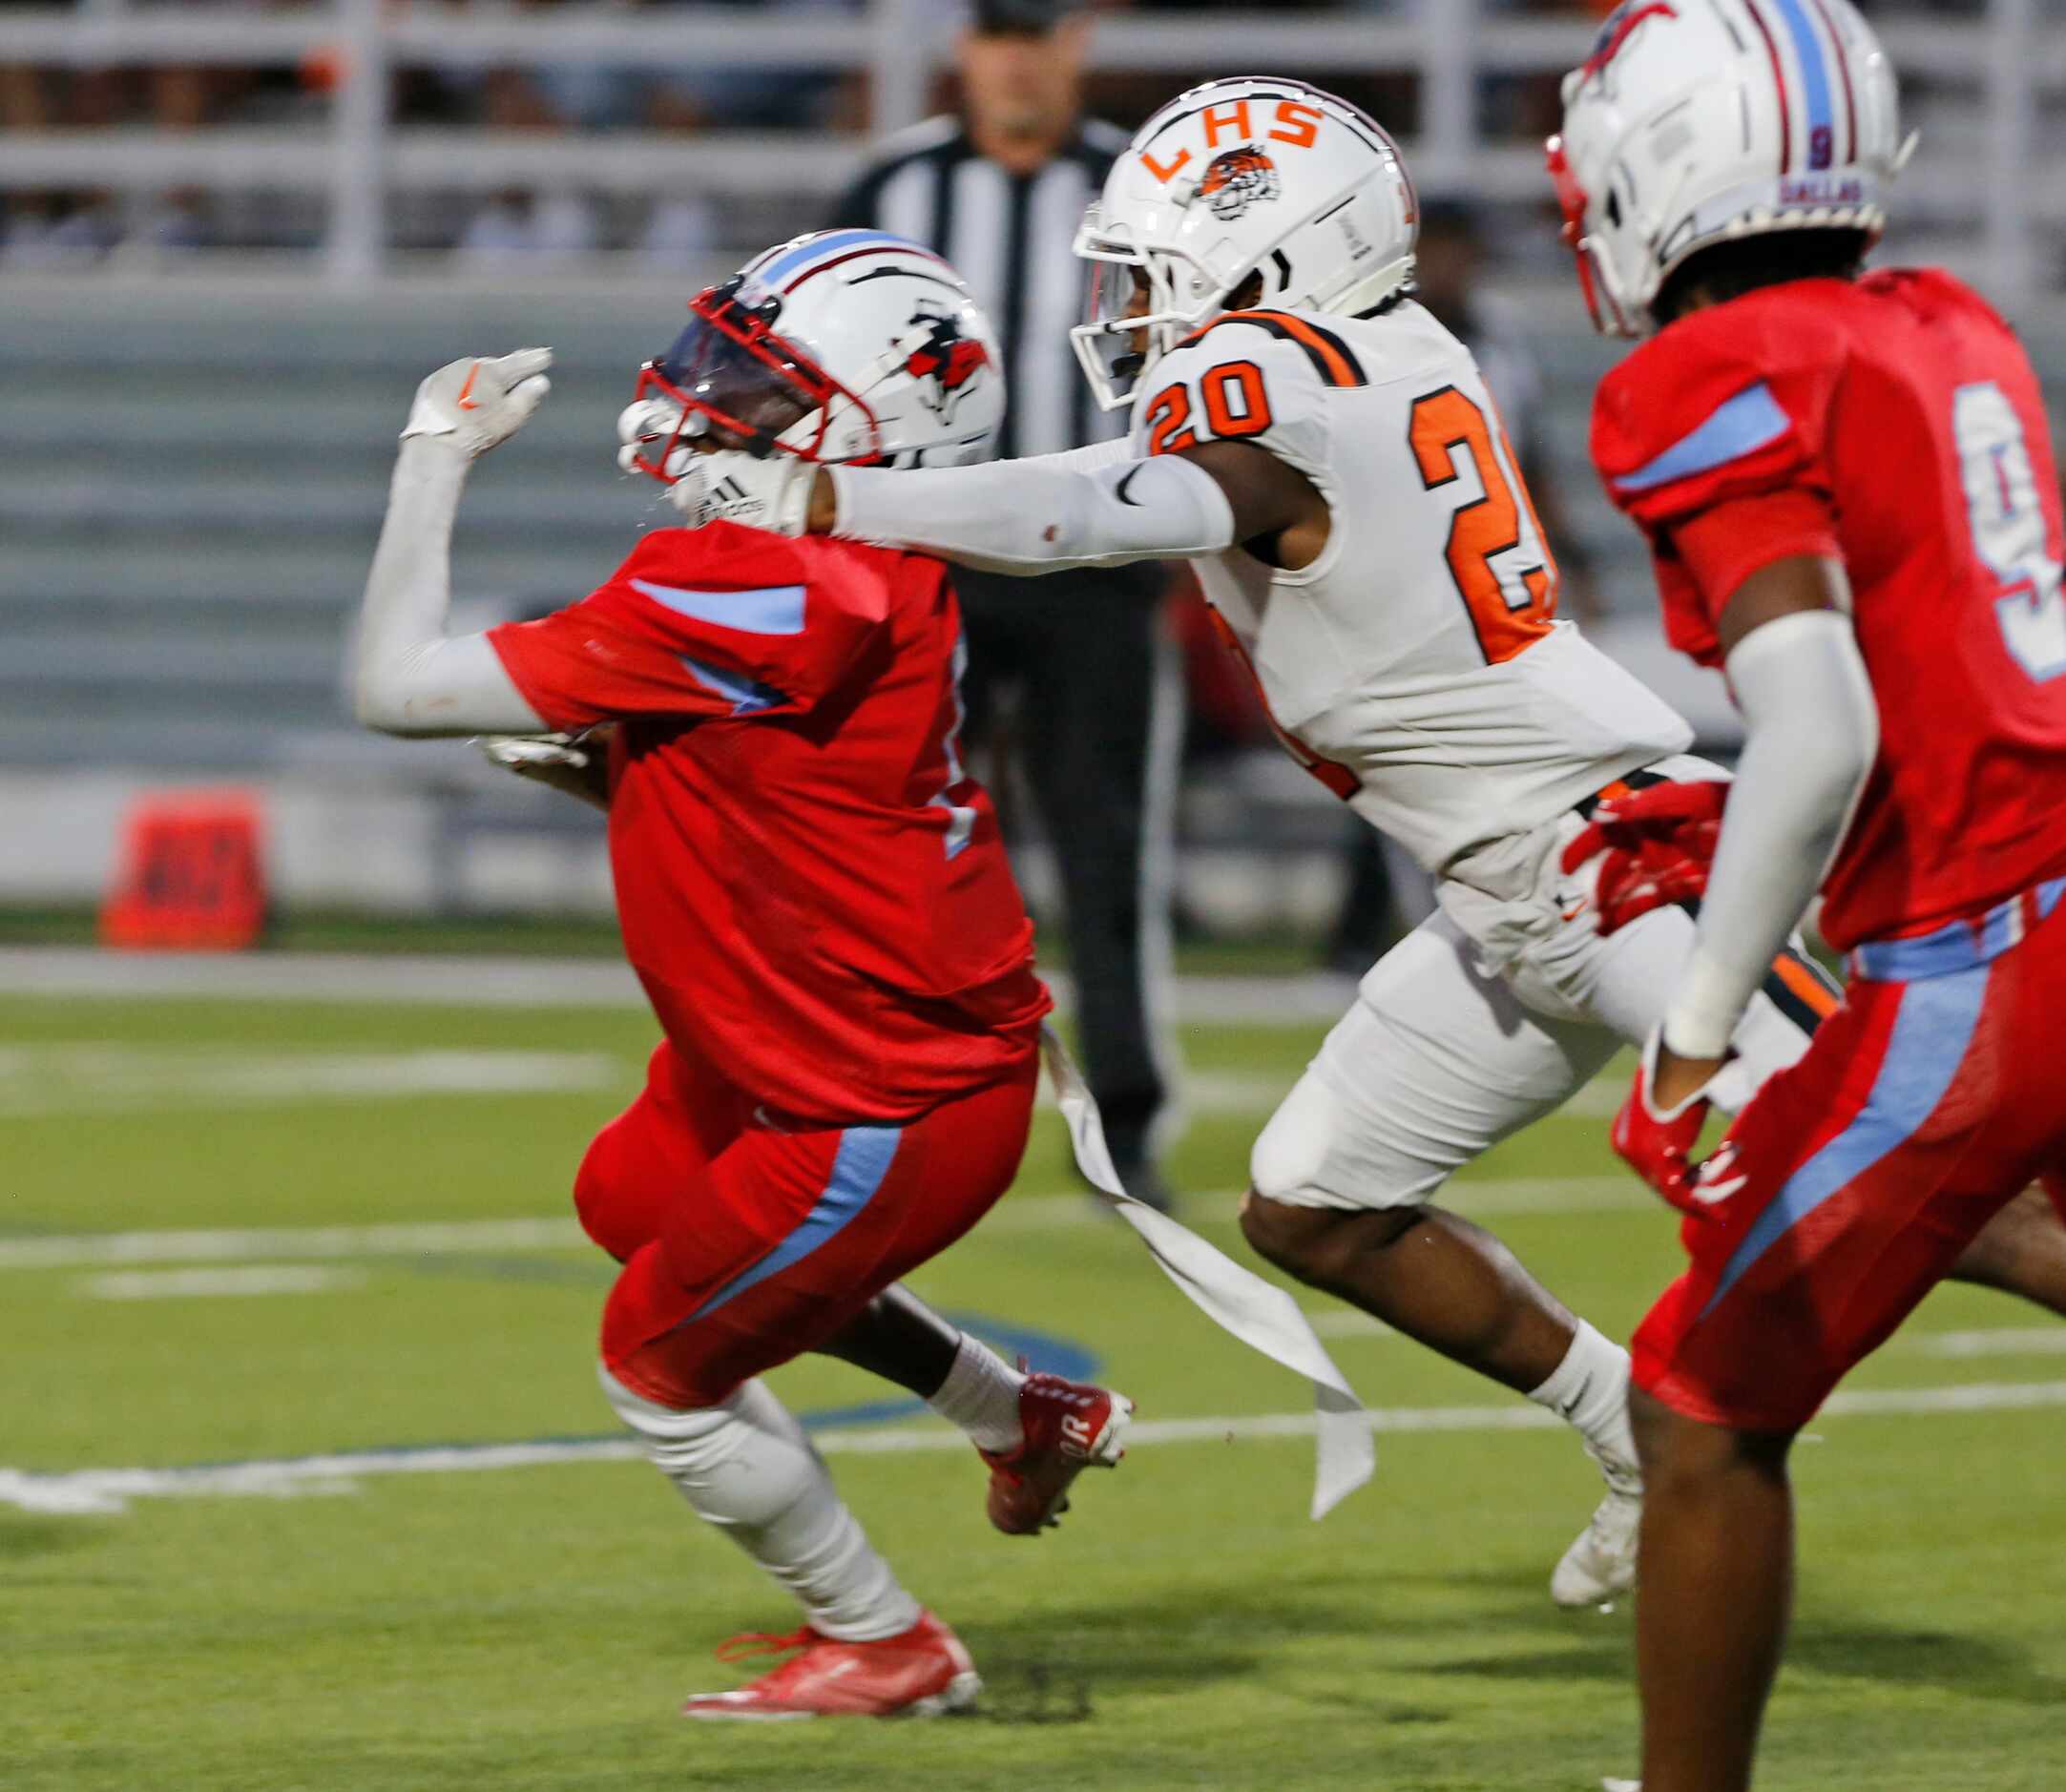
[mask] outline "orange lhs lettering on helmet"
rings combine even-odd
[[[1319,127],[1325,115],[1318,108],[1302,102],[1284,101],[1279,104],[1276,114],[1277,127],[1268,134],[1271,139],[1298,148],[1311,148],[1317,141]]]
[[[1206,108],[1202,115],[1208,148],[1218,148],[1223,134],[1239,141],[1248,141],[1253,135],[1249,100],[1242,98]]]

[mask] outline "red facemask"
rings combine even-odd
[[[871,447],[861,455],[842,457],[850,465],[881,461],[880,427],[869,406],[773,329],[780,307],[772,303],[751,308],[741,302],[737,280],[700,294],[690,305],[692,320],[668,354],[640,367],[634,402],[658,396],[679,409],[679,419],[670,435],[643,437],[635,466],[665,485],[676,481],[667,469],[682,446],[704,440],[763,457],[779,452],[820,463],[837,405],[848,405],[865,421]],[[800,445],[779,439],[815,412],[818,425],[808,443]]]
[[[1571,166],[1562,136],[1551,136],[1546,146],[1548,170],[1555,183],[1563,219],[1562,240],[1573,250],[1582,292],[1596,330],[1607,331],[1609,307],[1617,327],[1623,324],[1619,308],[1607,294],[1605,305],[1595,256],[1585,226],[1591,199]]]

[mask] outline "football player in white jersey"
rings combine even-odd
[[[1384,957],[1256,1145],[1242,1228],[1262,1256],[1570,1420],[1605,1474],[1608,1494],[1552,1578],[1559,1603],[1591,1604],[1632,1584],[1640,1486],[1626,1413],[1628,1355],[1544,1290],[1494,1237],[1432,1202],[1445,1179],[1500,1139],[1562,1104],[1623,1046],[1648,1037],[1692,946],[1693,919],[1668,905],[1602,938],[1590,913],[1602,859],[1564,871],[1563,857],[1603,801],[1643,784],[1723,776],[1685,754],[1693,736],[1678,715],[1556,616],[1557,572],[1490,395],[1467,349],[1411,298],[1418,199],[1396,145],[1358,108],[1295,81],[1248,77],[1193,89],[1142,128],[1086,219],[1076,247],[1100,275],[1076,346],[1102,403],[1134,408],[1129,441],[973,469],[887,472],[702,456],[672,490],[685,516],[902,545],[973,566],[1021,573],[1160,557],[1191,558],[1229,643],[1247,660],[1283,743],[1311,772],[1439,879],[1440,911]],[[1737,1031],[1732,1097],[1798,1057],[1835,992],[1795,944]],[[1977,1245],[1967,1271],[2066,1308],[2066,1239],[2041,1211],[2018,1210]]]

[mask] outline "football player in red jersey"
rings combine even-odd
[[[2066,1173],[2066,1107],[2057,1098],[2056,1018],[2066,999],[2066,545],[2044,406],[2025,351],[1987,303],[1944,273],[1862,269],[1883,226],[1885,191],[1906,158],[1892,70],[1850,0],[1630,0],[1607,21],[1594,57],[1566,82],[1564,133],[1551,153],[1588,299],[1603,330],[1652,339],[1605,380],[1597,398],[1593,450],[1610,492],[1651,541],[1671,638],[1701,663],[1726,668],[1748,738],[1706,876],[1697,947],[1614,1133],[1617,1148],[1679,1209],[1691,1265],[1638,1330],[1632,1404],[1649,1492],[1640,1543],[1638,1648],[1644,1717],[1643,1792],[1734,1792],[1749,1784],[1762,1712],[1782,1651],[1791,1584],[1790,1441],[1847,1371],[1887,1338],[1989,1221],[2034,1180]],[[1704,1166],[1690,1161],[1733,1025],[1773,952],[1819,888],[1824,934],[1850,957],[1848,994],[1799,1064],[1766,1083]],[[1620,826],[1641,835],[1640,799],[1621,804]],[[1689,817],[1664,814],[1659,835],[1684,839]]]
[[[583,1226],[622,1266],[602,1320],[602,1383],[611,1403],[694,1510],[736,1540],[803,1606],[805,1628],[770,1643],[794,1657],[744,1689],[691,1698],[690,1716],[752,1717],[950,1710],[975,1696],[973,1664],[952,1633],[907,1594],[839,1499],[798,1423],[755,1377],[807,1349],[842,1355],[902,1382],[968,1431],[991,1465],[991,1515],[1001,1530],[1033,1532],[1051,1520],[1080,1468],[1116,1461],[1129,1403],[1105,1389],[1015,1373],[894,1284],[971,1227],[1013,1179],[1033,1113],[1039,1029],[1050,1004],[989,800],[959,759],[959,614],[940,562],[857,544],[786,541],[746,529],[655,530],[593,596],[541,621],[448,637],[449,531],[470,462],[519,429],[547,391],[547,350],[453,364],[423,382],[407,425],[366,596],[355,668],[360,719],[390,734],[538,734],[613,725],[591,792],[606,804],[624,946],[664,1029],[642,1095],[589,1149],[574,1193]],[[881,233],[845,232],[783,244],[699,300],[676,349],[646,369],[623,426],[627,462],[667,478],[710,445],[906,466],[981,458],[1003,412],[1003,380],[990,325],[946,262]]]

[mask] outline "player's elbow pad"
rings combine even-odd
[[[546,726],[515,687],[485,635],[470,635],[378,649],[362,643],[354,663],[350,693],[353,715],[368,730],[403,737],[429,737],[480,732],[536,733]]]
[[[1188,462],[1168,456],[1087,467],[1079,456],[1057,456],[967,469],[893,472],[843,469],[835,478],[840,509],[834,533],[930,552],[979,569],[1027,574],[1169,558],[1188,558],[1225,551],[1234,541],[1234,515],[1226,495],[1209,473]]]
[[[350,694],[353,716],[360,725],[371,731],[391,734],[407,734],[407,706],[391,669],[362,655],[354,666]]]

